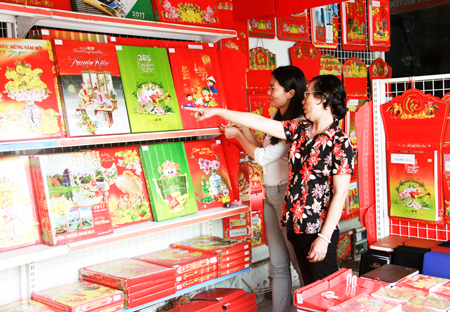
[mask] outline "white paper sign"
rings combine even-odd
[[[445,161],[445,171],[450,171],[450,161]]]
[[[415,155],[413,154],[391,154],[391,163],[394,164],[407,164],[414,165],[415,163]]]

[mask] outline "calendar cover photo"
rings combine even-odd
[[[68,134],[72,137],[119,134],[125,134],[130,133],[128,118],[115,46],[111,44],[64,40],[53,40],[62,92],[63,106]]]
[[[34,180],[42,231],[42,240],[49,245],[58,245],[112,233],[112,228],[107,200],[108,192],[117,172],[114,168],[104,169],[101,165],[99,154],[96,150],[87,152],[75,152],[34,156],[30,158]]]
[[[39,40],[0,38],[0,141],[11,141],[31,139],[47,139],[64,137],[65,133],[62,124],[59,98],[57,92],[58,87],[57,82],[48,42],[44,40]]]
[[[169,61],[166,48],[160,48],[138,47],[132,46],[116,46],[120,69],[123,80],[124,90],[131,129],[132,133],[141,132],[146,132],[176,130],[182,129],[182,125],[180,113]]]

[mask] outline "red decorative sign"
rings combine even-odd
[[[366,51],[366,1],[364,0],[351,0],[349,1],[341,2],[341,27],[342,31],[341,33],[343,50],[355,50]]]
[[[321,51],[309,42],[297,42],[294,46],[289,49],[291,60],[292,65],[296,66],[302,69],[307,81],[309,81],[316,76],[319,75],[320,69],[320,62],[322,54]]]
[[[369,42],[369,51],[384,51],[388,52],[390,48],[390,37],[391,31],[390,26],[391,24],[390,19],[390,15],[389,0],[368,0],[368,4]]]
[[[326,54],[321,56],[320,65],[320,75],[333,75],[337,76],[341,81],[342,79],[342,65],[340,61],[334,56],[329,54]]]
[[[356,57],[353,57],[344,62],[343,67],[343,80],[345,89],[348,97],[353,98],[367,98],[367,68],[364,62]]]
[[[248,25],[249,35],[250,37],[263,38],[268,38],[272,39],[275,38],[275,19],[271,18],[269,19],[255,19],[253,18],[248,20]]]
[[[308,10],[304,10],[304,12],[283,17],[277,17],[277,35],[278,39],[282,40],[295,41],[308,41],[309,39]]]

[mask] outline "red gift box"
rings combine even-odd
[[[207,281],[213,279],[217,277],[217,271],[216,271],[189,278],[185,280],[178,282],[175,283],[176,290],[179,291],[179,290],[188,288],[193,286]]]
[[[92,309],[97,308],[97,311],[106,311],[112,308],[117,311],[117,305],[122,305],[123,309],[124,295],[122,291],[110,288],[97,284],[91,283],[84,281],[76,281],[78,282],[71,283],[40,291],[31,294],[31,299],[58,309],[64,311],[70,312],[83,311],[92,311]]]
[[[107,278],[97,279],[84,276],[80,275],[79,278],[81,280],[85,280],[85,281],[102,285],[112,288],[120,290],[127,294],[138,293],[143,290],[150,289],[153,287],[171,282],[173,285],[175,282],[174,277],[170,276],[137,284],[136,285],[126,286],[122,283],[117,283],[117,279]]]
[[[223,304],[231,300],[241,296],[245,294],[245,293],[244,289],[230,288],[216,288],[205,291],[204,291],[195,295],[190,299],[193,301],[203,300],[210,301],[215,301],[219,302]]]
[[[181,249],[165,248],[157,251],[138,256],[131,258],[138,260],[156,264],[167,267],[175,268],[175,275],[177,276],[202,268],[207,268],[217,263],[217,257],[206,252],[185,250]]]
[[[101,281],[108,281],[117,289],[126,288],[138,284],[171,276],[175,281],[175,271],[173,268],[169,268],[133,259],[125,258],[104,263],[81,268],[80,271],[80,275]]]
[[[218,256],[221,257],[240,252],[244,252],[250,250],[249,242],[235,240],[231,239],[223,238],[212,236],[204,235],[202,236],[196,237],[182,241],[170,244],[172,248],[176,248],[197,251],[209,252]]]

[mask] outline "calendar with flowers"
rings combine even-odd
[[[125,146],[123,147],[99,148],[93,151],[98,151],[102,170],[106,170],[110,172],[115,172],[113,177],[109,181],[109,188],[105,193],[107,200],[112,226],[114,228],[120,227],[140,222],[152,221],[153,219],[143,171],[137,146]]]
[[[217,2],[214,0],[192,0],[189,2],[177,0],[151,0],[151,4],[155,13],[155,20],[160,22],[177,23],[197,26],[212,27],[221,27],[221,23],[217,9]]]
[[[102,167],[98,151],[86,151],[84,152],[58,153],[54,154],[34,156],[30,158],[34,181],[41,224],[42,238],[45,244],[53,246],[113,233],[107,199],[109,191],[117,176],[117,168],[111,167],[106,169]]]
[[[39,222],[36,207],[33,184],[28,156],[4,156],[0,158],[0,252],[41,243]]]
[[[184,142],[190,173],[192,180],[197,201],[197,205],[199,210],[218,207],[223,207],[225,203],[234,201],[234,196],[228,173],[227,165],[224,158],[221,141],[219,140],[208,140],[206,141],[196,141]]]
[[[115,46],[107,43],[86,42],[57,39],[53,41],[57,64],[58,73],[61,83],[63,106],[68,134],[72,137],[118,134],[130,133],[129,125],[122,84]]]
[[[142,162],[153,215],[155,221],[161,221],[193,213],[198,212],[197,204],[191,176],[189,172],[189,167],[183,142],[175,142],[162,144],[144,145],[139,147],[140,156]]]
[[[0,38],[0,45],[0,135],[0,141],[13,141],[29,139],[44,139],[65,137],[65,132],[62,123],[61,107],[57,92],[58,86],[53,63],[52,55],[49,51],[49,43],[44,40],[37,40],[6,38]]]
[[[126,102],[131,129],[132,133],[141,132],[146,132],[176,130],[182,129],[182,125],[179,108],[168,57],[167,52],[165,48],[157,48],[126,46],[116,46],[116,49],[123,83]]]

